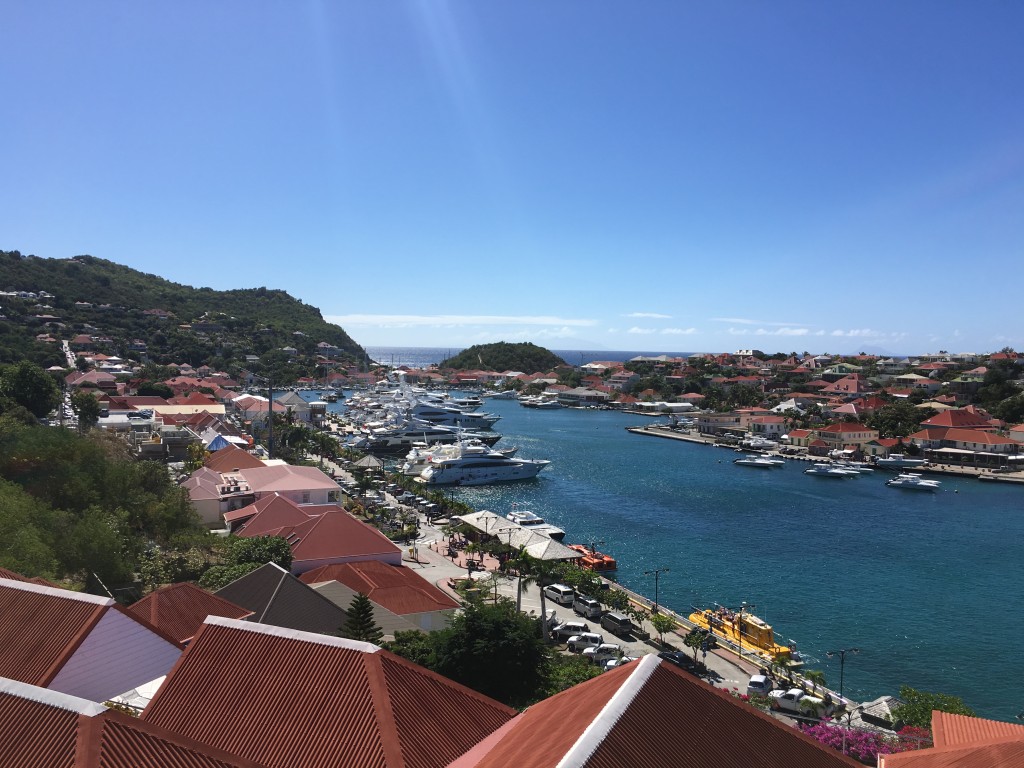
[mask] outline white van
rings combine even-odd
[[[567,606],[573,605],[575,594],[573,589],[563,584],[552,584],[544,587],[543,592],[545,597],[560,605]]]
[[[598,600],[588,597],[579,595],[575,597],[573,604],[573,610],[578,614],[586,618],[593,619],[599,619],[603,612],[601,604]]]

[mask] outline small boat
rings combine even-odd
[[[485,392],[480,397],[498,400],[508,400],[515,399],[517,394],[516,390],[510,389],[491,393]]]
[[[597,551],[584,545],[576,544],[571,544],[569,548],[578,551],[582,556],[577,562],[580,567],[597,572],[613,571],[617,569],[617,564],[615,558]]]
[[[905,468],[920,467],[927,463],[924,459],[910,457],[900,453],[891,453],[888,457],[876,459],[876,465],[885,468]]]
[[[887,486],[913,490],[921,490],[934,492],[940,488],[940,481],[922,478],[920,474],[906,473],[902,473],[885,482]]]
[[[552,524],[548,523],[541,517],[530,511],[514,509],[505,516],[512,522],[527,530],[533,531],[547,536],[556,541],[561,541],[565,535],[565,531]]]
[[[320,395],[320,399],[324,401],[329,403],[333,403],[338,401],[338,393],[331,391],[323,391]]]
[[[858,473],[854,471],[844,469],[828,464],[816,464],[809,468],[804,470],[804,474],[820,477],[839,478],[847,478],[856,477]]]
[[[763,457],[755,456],[747,456],[742,458],[734,460],[733,463],[737,465],[769,469],[775,468],[780,465]]]

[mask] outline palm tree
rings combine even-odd
[[[544,587],[553,582],[555,574],[555,567],[552,562],[534,558],[521,550],[520,560],[525,568],[520,571],[518,604],[521,610],[521,591],[528,589],[530,585],[536,584],[540,590],[541,606],[541,619],[543,639],[548,642],[549,634]]]
[[[818,685],[825,686],[826,684],[826,680],[825,673],[820,670],[808,670],[804,673],[804,677],[812,686],[812,692],[816,692]]]

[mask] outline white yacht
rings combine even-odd
[[[823,464],[816,464],[804,471],[805,474],[821,477],[840,478],[847,478],[856,477],[858,473],[822,463]]]
[[[745,457],[734,460],[734,464],[742,466],[771,469],[783,465],[770,460],[766,457],[756,456],[745,456]]]
[[[927,463],[926,460],[912,457],[899,453],[891,453],[888,457],[882,458],[878,458],[876,462],[876,466],[887,468],[905,468],[920,467]]]
[[[545,535],[557,541],[561,541],[565,535],[565,531],[552,524],[548,523],[541,517],[530,511],[513,509],[506,516],[510,521],[525,529]]]
[[[413,477],[419,476],[432,462],[465,454],[487,455],[493,451],[508,458],[513,458],[519,447],[512,447],[496,450],[476,438],[472,438],[455,443],[442,443],[429,446],[422,444],[414,445],[406,456],[406,460],[400,469],[401,473]]]
[[[417,402],[407,411],[410,417],[427,421],[439,425],[478,429],[491,429],[500,417],[496,415],[476,412],[468,413],[454,407]]]
[[[486,455],[467,454],[433,461],[425,468],[418,479],[428,485],[481,485],[511,481],[532,479],[551,462],[544,460],[533,460],[508,458],[495,451]]]
[[[940,489],[940,481],[928,479],[924,479],[921,475],[912,473],[902,473],[885,482],[887,486],[914,490],[934,491]]]

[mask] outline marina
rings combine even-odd
[[[1024,650],[1024,612],[1018,586],[1024,573],[1018,542],[1024,532],[1019,488],[965,477],[951,477],[937,493],[898,493],[885,486],[886,471],[841,483],[821,483],[803,475],[800,463],[777,472],[745,472],[732,465],[732,453],[683,440],[649,440],[625,431],[637,423],[637,416],[613,411],[563,409],[548,411],[521,408],[515,401],[489,401],[488,408],[501,416],[503,439],[553,463],[536,479],[513,484],[449,489],[453,497],[478,509],[510,509],[515,503],[567,531],[568,541],[584,542],[617,559],[616,580],[633,590],[653,598],[654,583],[643,571],[669,567],[660,584],[659,602],[685,617],[694,605],[757,603],[759,616],[772,626],[781,645],[797,641],[806,665],[838,680],[838,664],[824,652],[853,644],[863,650],[846,670],[846,693],[859,701],[897,692],[900,685],[960,695],[983,716],[1010,718],[1019,711],[1017,689],[1003,662]],[[999,631],[986,617],[1000,616]]]

